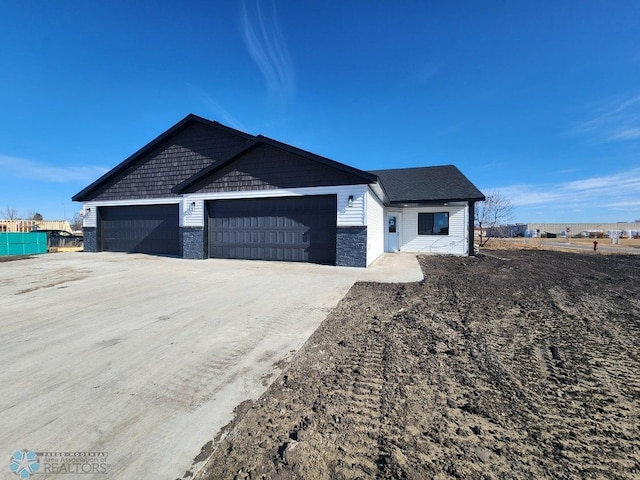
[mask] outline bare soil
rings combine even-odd
[[[640,479],[640,256],[596,255],[529,250],[496,252],[496,256],[471,258],[429,256],[420,258],[426,280],[412,284],[356,283],[261,398],[240,408],[198,478],[213,479],[484,479],[539,478]]]

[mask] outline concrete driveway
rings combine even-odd
[[[0,378],[0,458],[8,461],[0,467],[0,478],[12,478],[8,463],[15,451],[26,449],[35,452],[106,452],[106,474],[89,474],[81,478],[182,478],[202,448],[233,416],[233,408],[245,400],[257,398],[290,358],[361,275],[362,269],[288,263],[217,260],[194,261],[140,255],[67,253],[42,255],[29,259],[0,263],[0,303],[1,307]],[[90,471],[76,460],[76,465],[58,468]],[[50,472],[54,457],[48,457]]]

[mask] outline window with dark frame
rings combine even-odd
[[[418,213],[418,235],[448,235],[449,231],[449,212],[440,212],[436,213]]]

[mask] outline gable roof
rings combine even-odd
[[[187,193],[189,188],[201,181],[235,160],[246,154],[260,145],[268,145],[278,149],[283,150],[301,157],[354,176],[360,178],[363,182],[368,184],[377,182],[377,176],[369,172],[363,171],[347,165],[272,139],[261,135],[258,135],[251,140],[234,151],[230,152],[227,157],[210,165],[178,185],[173,188],[172,192],[178,194]]]
[[[391,203],[422,203],[452,201],[483,201],[486,197],[453,165],[383,170],[370,171],[373,175],[377,175],[384,190]]]
[[[169,138],[175,135],[193,123],[198,123],[215,128],[249,141],[255,137],[244,132],[226,126],[216,121],[211,121],[193,114],[189,114],[183,119],[116,166],[72,197],[72,201],[84,201],[97,189],[108,182],[143,158],[149,152]]]
[[[195,124],[214,128],[231,138],[238,139],[219,152],[219,155],[203,168],[201,164],[196,166],[202,170],[191,170],[184,181],[176,185],[168,184],[171,194],[187,193],[192,187],[231,163],[262,145],[267,145],[355,177],[356,181],[371,185],[381,199],[386,195],[385,203],[427,203],[451,201],[480,201],[485,199],[484,195],[453,165],[399,169],[379,170],[367,172],[275,140],[261,135],[255,136],[200,117],[190,113],[179,122],[72,197],[73,201],[86,201],[129,169],[136,168],[158,146],[177,135],[182,135],[182,131]],[[226,148],[232,148],[227,153]]]

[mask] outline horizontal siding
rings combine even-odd
[[[287,189],[229,192],[203,193],[185,195],[183,198],[168,198],[117,200],[100,202],[88,202],[84,204],[85,215],[83,221],[83,226],[88,228],[97,226],[96,217],[97,207],[102,206],[141,205],[174,203],[181,203],[180,214],[180,227],[203,227],[205,222],[205,215],[204,202],[208,200],[225,199],[260,198],[312,195],[324,195],[335,194],[337,198],[336,226],[365,226],[365,193],[368,189],[366,185],[346,185],[344,186],[310,187]],[[354,198],[352,207],[348,205],[348,199],[351,194]],[[192,207],[191,202],[196,202]]]
[[[266,198],[290,196],[321,195],[335,194],[337,198],[337,209],[336,222],[337,226],[364,226],[364,214],[365,204],[364,197],[367,185],[347,185],[343,186],[309,187],[299,188],[264,190],[188,194],[184,196],[185,206],[194,200],[199,208],[190,215],[184,217],[184,226],[190,226],[195,227],[204,225],[204,211],[200,203],[209,200],[214,200],[252,198]],[[348,198],[351,194],[354,198],[352,207],[348,207]]]
[[[337,218],[337,224],[340,226],[364,226],[365,204],[365,188],[353,189],[348,188],[338,193]],[[349,195],[353,195],[353,199],[352,206],[349,206]]]
[[[448,206],[444,207],[406,208],[402,210],[401,243],[401,251],[428,253],[463,255],[466,253],[466,207],[455,207]],[[418,214],[423,212],[428,213],[449,212],[449,235],[418,235]]]
[[[378,198],[367,188],[366,197],[366,214],[367,236],[367,266],[377,259],[384,251],[384,209],[382,204]]]
[[[204,227],[205,207],[205,202],[201,199],[193,199],[186,196],[183,200],[182,216],[181,221],[181,226],[188,227]]]

